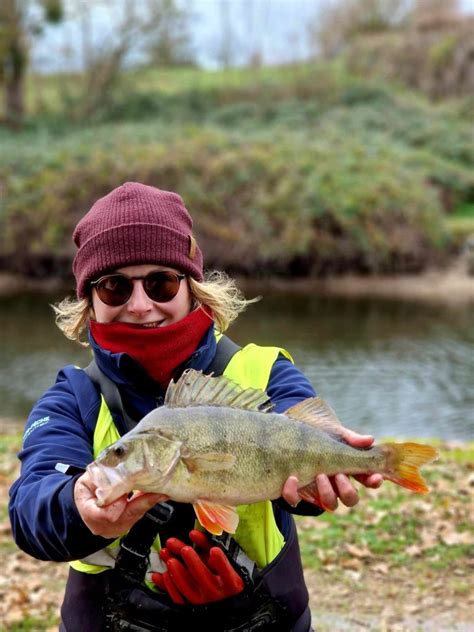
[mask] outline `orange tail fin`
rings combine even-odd
[[[425,464],[430,462],[438,456],[437,450],[431,446],[410,442],[405,443],[386,443],[381,446],[384,450],[387,456],[387,469],[383,474],[385,478],[395,483],[418,493],[428,493],[429,489],[419,471],[419,468]]]

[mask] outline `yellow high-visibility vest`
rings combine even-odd
[[[263,501],[247,505],[238,506],[239,524],[234,538],[250,559],[254,560],[259,568],[264,568],[276,557],[283,547],[284,539],[276,524],[271,501]],[[234,354],[223,373],[227,377],[245,389],[250,387],[265,390],[268,384],[271,370],[280,353],[292,361],[291,356],[283,349],[276,347],[265,347],[249,344]],[[93,439],[93,454],[95,458],[107,447],[120,438],[119,434],[103,395]],[[99,573],[113,567],[120,543],[120,537],[105,548],[81,560],[74,561],[69,564],[77,571],[94,574]],[[147,580],[151,573],[165,570],[158,554],[161,544],[157,536],[150,552]]]

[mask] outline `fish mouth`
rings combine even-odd
[[[109,504],[124,494],[129,492],[133,489],[130,481],[130,477],[123,463],[113,467],[107,466],[93,462],[86,467],[92,482],[96,488],[95,493],[97,501],[97,505],[101,507]]]

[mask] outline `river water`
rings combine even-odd
[[[279,293],[266,296],[241,316],[228,333],[240,344],[250,341],[286,347],[320,393],[332,406],[346,426],[378,436],[407,437],[436,437],[452,440],[474,439],[474,311],[471,305],[444,306],[403,301],[333,298]],[[50,303],[55,299],[41,295],[26,295],[21,297],[0,299],[0,339],[1,343],[0,370],[0,418],[20,430],[32,404],[53,381],[59,368],[66,364],[87,365],[90,352],[64,338],[54,324]]]

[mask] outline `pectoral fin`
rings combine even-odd
[[[232,454],[220,453],[205,453],[207,454],[182,455],[182,460],[190,472],[203,471],[214,471],[227,470],[232,468],[236,461],[236,457]]]
[[[195,512],[200,523],[206,530],[215,535],[221,535],[223,531],[230,533],[235,533],[239,521],[239,517],[235,507],[216,503],[207,500],[198,499],[193,505]]]

